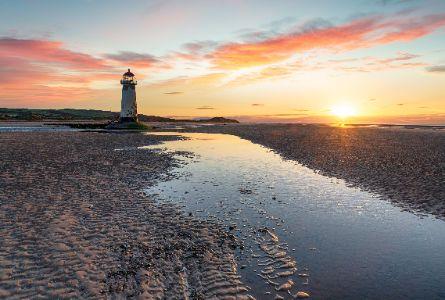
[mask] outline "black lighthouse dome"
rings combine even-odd
[[[134,77],[135,76],[130,70],[129,68],[127,72],[123,74],[123,76],[130,77]]]
[[[121,84],[128,85],[136,85],[137,83],[134,73],[131,72],[129,68],[128,70],[125,74],[124,72],[121,82]]]

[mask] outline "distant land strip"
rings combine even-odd
[[[119,112],[87,109],[32,109],[20,108],[16,109],[10,108],[0,108],[0,121],[43,121],[47,120],[68,121],[84,121],[88,120],[93,121],[113,121],[119,119]],[[206,122],[215,123],[240,123],[236,120],[222,117],[192,119],[177,119],[139,114],[138,117],[141,122],[193,122],[202,123]]]

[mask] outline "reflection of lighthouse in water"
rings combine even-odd
[[[133,73],[129,70],[123,74],[123,78],[121,79],[122,89],[121,111],[120,116],[119,123],[133,122],[138,122],[137,114],[136,91],[135,86],[136,88],[137,83],[136,79]]]

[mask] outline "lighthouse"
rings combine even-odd
[[[128,68],[128,72],[124,73],[122,78],[120,82],[122,85],[122,91],[121,110],[120,114],[119,123],[138,122],[137,113],[136,90],[137,81],[134,74]]]

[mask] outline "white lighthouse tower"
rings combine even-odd
[[[129,70],[123,74],[123,77],[120,82],[122,85],[122,91],[121,110],[120,114],[119,123],[138,122],[137,113],[136,89],[137,82],[134,74]]]

